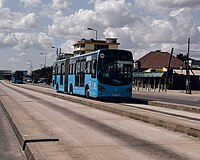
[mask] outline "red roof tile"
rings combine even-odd
[[[167,68],[168,66],[169,61],[170,57],[170,54],[167,52],[155,51],[151,51],[153,52],[150,52],[138,60],[139,61],[141,62],[141,68],[163,68],[163,67]],[[170,67],[175,68],[177,68],[184,67],[185,63],[174,56],[172,56],[171,63]]]

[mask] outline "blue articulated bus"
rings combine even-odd
[[[112,49],[102,49],[97,51],[85,54],[75,56],[55,61],[53,67],[53,74],[52,79],[53,85],[53,89],[61,92],[65,92],[70,94],[74,94],[81,95],[88,97],[102,98],[111,97],[122,97],[127,98],[132,96],[132,74],[133,60],[132,53],[126,50]]]
[[[16,72],[12,73],[11,80],[12,83],[22,84],[23,82],[24,75],[24,71],[14,71]]]

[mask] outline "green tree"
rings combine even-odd
[[[42,77],[46,83],[50,84],[52,79],[52,68],[54,67],[50,66],[52,67],[47,67],[36,70],[35,69],[32,73],[32,77],[31,77],[34,82],[37,83]]]

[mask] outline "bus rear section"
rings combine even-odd
[[[52,85],[53,89],[57,91],[58,92],[67,92],[68,78],[68,71],[69,63],[69,59],[61,59],[63,60],[59,60],[55,62],[54,63],[53,68],[52,81]]]
[[[12,74],[11,81],[13,83],[22,84],[24,79],[24,71],[16,71]]]

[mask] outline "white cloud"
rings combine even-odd
[[[47,33],[40,32],[40,33],[36,35],[36,40],[35,38],[36,44],[36,45],[45,50],[47,50],[51,49],[52,45],[53,38],[46,34]]]
[[[5,1],[6,0],[0,0],[0,8],[3,8]]]
[[[93,33],[85,30],[89,27],[95,28],[98,32],[98,38],[107,37],[114,37],[119,39],[120,48],[123,48],[138,51],[136,50],[144,51],[145,49],[154,50],[159,49],[164,47],[162,46],[170,46],[175,43],[180,44],[187,40],[188,37],[191,37],[195,39],[199,36],[199,32],[197,28],[196,24],[194,24],[190,14],[182,14],[169,20],[153,18],[149,15],[145,17],[140,16],[133,16],[131,9],[131,4],[126,2],[125,0],[111,0],[107,1],[99,0],[97,1],[90,1],[90,3],[94,4],[94,10],[80,9],[73,14],[66,16],[61,12],[57,12],[54,18],[53,24],[50,26],[48,26],[49,32],[52,35],[60,37],[81,39],[82,37],[87,38],[91,36],[94,37]],[[165,6],[164,2],[157,0],[158,6],[154,1],[150,0],[156,7],[153,9],[159,9],[159,5],[167,9],[166,13],[167,17],[174,16],[178,14],[184,10],[182,9],[170,9],[171,2],[168,3],[169,6]],[[137,0],[137,4],[144,7],[149,3],[147,0],[142,0],[141,2]],[[177,7],[186,6],[186,2],[181,6],[177,1]]]
[[[197,27],[199,31],[200,33],[200,26]]]
[[[17,57],[10,57],[8,60],[8,62],[15,63],[19,63],[21,59],[20,58],[20,57],[15,58]]]
[[[0,9],[3,8],[4,4],[5,4],[5,0],[0,0]]]
[[[10,12],[12,11],[8,8],[3,8],[1,9],[0,10],[0,29],[9,29],[14,27],[15,25],[16,19],[17,21],[19,16],[20,17],[23,15],[20,13]]]
[[[97,29],[99,33],[97,34],[101,34],[107,27],[123,27],[130,24],[134,23],[138,20],[131,14],[131,4],[126,2],[125,0],[121,0],[115,1],[116,0],[112,0],[108,1],[96,1],[91,3],[94,3],[94,10],[85,9],[80,9],[73,14],[72,14],[68,16],[63,15],[62,12],[57,12],[53,20],[53,24],[50,26],[48,26],[49,30],[49,33],[52,35],[59,36],[72,37],[76,36],[80,38],[90,35],[94,35],[90,32],[86,31],[86,27],[91,27]]]
[[[28,53],[22,52],[20,53],[16,53],[16,55],[20,57],[26,55]]]
[[[49,50],[50,47],[51,49],[53,39],[47,35],[48,34],[42,32],[38,33],[30,33],[20,32],[16,32],[14,33],[0,33],[0,47],[2,48],[6,48],[13,47],[18,50],[22,50],[30,48],[36,48],[42,50]]]
[[[16,23],[16,28],[26,29],[29,28],[35,28],[37,26],[38,22],[38,17],[35,13],[32,13],[28,14],[23,17],[22,18],[19,22]]]
[[[20,32],[16,32],[15,35],[16,38],[18,43],[17,44],[15,47],[15,49],[25,49],[29,47],[33,46],[33,42],[35,38],[34,37],[32,34],[24,33]]]
[[[52,7],[54,10],[62,10],[68,8],[71,2],[69,1],[71,0],[52,0],[52,4],[53,2]]]
[[[84,32],[88,26],[94,25],[94,24],[100,27],[102,26],[101,19],[94,11],[90,10],[86,10],[80,9],[80,10],[69,16],[65,16],[58,12],[57,13],[54,20],[53,25],[48,27],[49,29],[49,33],[52,35],[66,37],[72,37],[76,36],[81,37],[81,34],[84,35],[83,31]]]
[[[64,43],[61,45],[62,52],[67,53],[72,53],[73,49],[74,49],[73,46],[73,45],[76,41],[72,39],[71,39],[69,40],[68,40]]]
[[[0,30],[5,29],[25,29],[34,28],[37,26],[39,19],[38,21],[38,16],[34,13],[30,13],[26,15],[23,14],[18,12],[13,12],[9,9],[8,8],[4,8],[0,10]]]
[[[20,0],[20,2],[24,4],[25,7],[31,7],[36,6],[41,3],[41,0]]]
[[[17,49],[26,49],[31,47],[35,47],[40,49],[43,50],[49,50],[47,49],[51,48],[52,42],[52,38],[50,37],[45,33],[39,32],[41,33],[35,34],[37,33],[32,34],[26,33],[18,32],[16,33],[15,34],[16,38],[18,42],[18,44],[14,47]]]
[[[112,28],[108,27],[104,32],[105,33],[103,33],[105,37],[118,38],[119,38],[118,41],[120,44],[120,49],[122,45],[124,49],[129,49],[133,48],[138,47],[138,42],[135,41],[134,38],[132,39],[133,30],[132,32],[131,28],[127,27],[119,28]]]
[[[37,15],[44,16],[39,14],[31,13],[26,14],[17,12],[13,12],[6,8],[0,9],[0,31],[9,30],[9,33],[0,34],[0,46],[6,47],[10,45],[16,49],[20,49],[34,48],[44,50],[49,50],[53,41],[53,37],[57,38],[68,39],[65,43],[61,45],[63,51],[70,52],[72,51],[72,47],[73,42],[82,38],[88,38],[95,37],[95,33],[86,29],[88,27],[95,28],[98,32],[98,38],[102,39],[110,37],[117,38],[121,48],[133,50],[139,55],[139,52],[143,52],[147,50],[154,50],[167,47],[176,44],[180,44],[187,41],[188,36],[189,37],[194,40],[199,40],[200,34],[199,27],[194,22],[191,12],[182,13],[186,8],[191,5],[194,1],[189,2],[185,0],[165,1],[167,0],[136,0],[136,6],[132,6],[134,3],[129,3],[125,0],[90,0],[89,4],[95,7],[92,9],[79,9],[69,16],[64,9],[69,8],[71,2],[68,0],[52,0],[52,6],[46,5],[49,11],[48,13],[52,19],[52,24],[48,25],[48,33],[38,32],[37,34],[34,28],[38,27],[39,19]],[[140,7],[150,13],[138,16],[134,15],[136,11],[131,10],[135,7]],[[163,14],[155,17],[155,14]],[[37,2],[33,0],[33,3],[38,4]],[[25,0],[20,1],[25,4]],[[32,33],[28,33],[30,28]],[[21,33],[19,29],[24,29]],[[26,1],[26,3],[30,2],[31,1]]]
[[[195,0],[189,0],[191,1],[185,0],[175,0],[171,1],[167,0],[135,0],[136,5],[138,5],[138,6],[146,9],[149,10],[156,12],[158,11],[162,11],[163,9],[168,10],[168,9],[171,10],[182,8],[186,8],[192,6],[190,5],[195,4],[198,2]],[[200,3],[199,3],[195,6],[200,7]]]
[[[169,14],[169,16],[174,17],[182,13],[188,9],[190,8],[181,8],[177,10],[172,10]]]
[[[102,24],[103,22],[105,26],[113,27],[117,27],[122,26],[122,27],[126,24],[133,23],[133,17],[131,13],[131,3],[126,3],[126,1],[124,0],[117,0],[119,1],[114,0],[111,0],[107,1],[95,1],[95,5],[94,8],[95,12],[97,12],[100,16],[102,20]]]
[[[14,34],[12,33],[0,33],[0,48],[12,47],[16,45],[17,43],[17,41]]]

